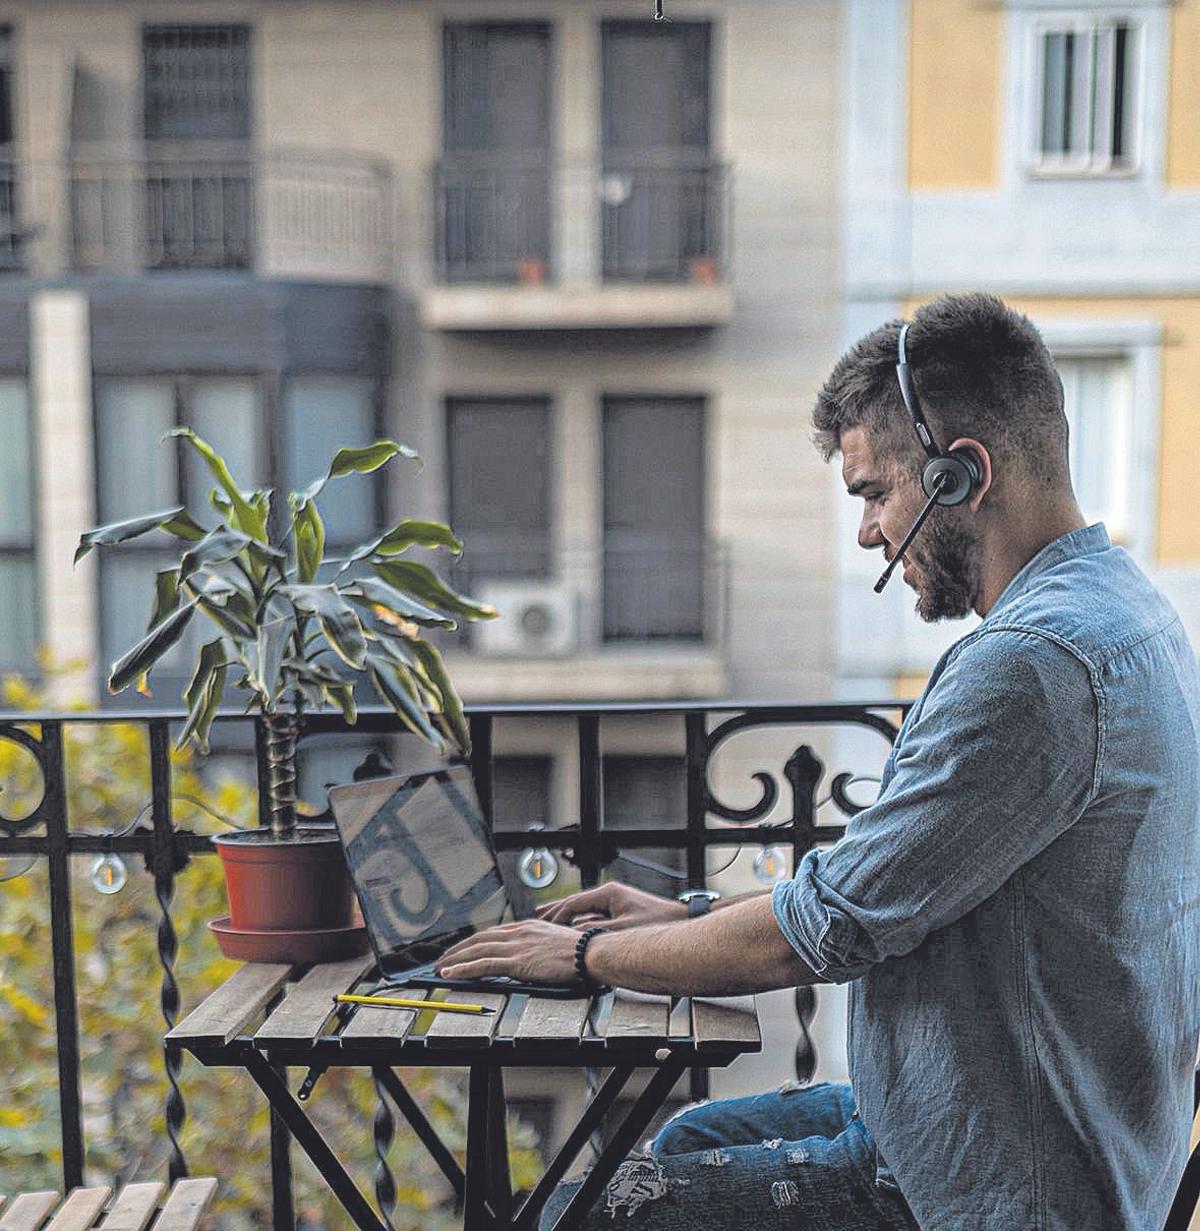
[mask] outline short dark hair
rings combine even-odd
[[[991,294],[944,295],[915,311],[906,338],[906,353],[920,401],[938,444],[945,449],[956,437],[971,436],[983,442],[999,463],[1051,484],[1070,480],[1062,386],[1048,349],[1032,322]],[[893,319],[866,335],[842,356],[820,392],[813,411],[814,438],[827,461],[839,450],[842,431],[862,426],[876,454],[918,474],[925,458],[900,394],[896,371],[898,335],[903,322]]]

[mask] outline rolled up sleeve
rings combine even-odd
[[[931,933],[959,919],[998,890],[1019,869],[1076,821],[1096,792],[1100,777],[1102,698],[1090,667],[1069,649],[1041,633],[1009,629],[977,631],[952,650],[897,745],[892,771],[875,803],[852,818],[842,839],[829,849],[808,851],[792,879],[774,887],[772,913],[785,938],[820,977],[834,983],[856,979],[878,962],[913,951]]]

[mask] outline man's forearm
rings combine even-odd
[[[679,995],[715,995],[752,993],[822,981],[788,943],[775,921],[768,894],[755,894],[725,904],[722,910],[691,920],[635,928],[596,936],[589,945],[586,960],[589,973],[599,982],[645,992]]]

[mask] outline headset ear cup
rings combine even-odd
[[[927,463],[922,472],[922,486],[927,496],[932,496],[939,476],[947,475],[950,481],[944,484],[938,496],[938,505],[951,507],[965,502],[982,480],[982,471],[977,458],[971,450],[962,448],[943,455]]]

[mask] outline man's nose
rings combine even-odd
[[[869,508],[865,508],[858,532],[858,545],[864,549],[870,550],[884,545],[886,541],[880,529],[877,516]]]

